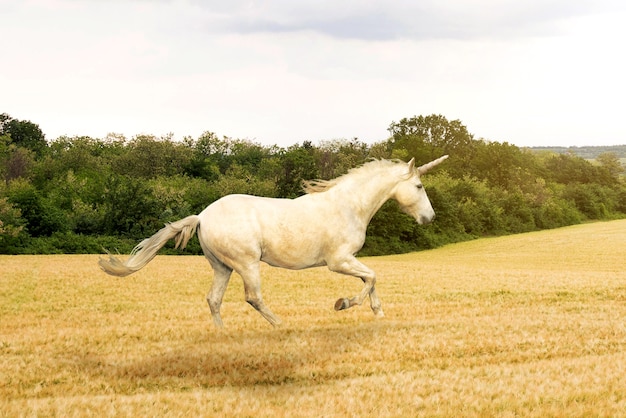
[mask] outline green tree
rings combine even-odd
[[[599,164],[606,170],[613,179],[618,180],[625,170],[616,154],[612,152],[606,152],[599,155],[596,159]]]
[[[0,136],[7,135],[11,137],[11,141],[17,146],[23,147],[31,150],[38,155],[43,154],[47,148],[47,143],[44,135],[38,125],[28,121],[23,121],[15,119],[5,113],[0,114]]]
[[[0,237],[16,237],[23,228],[23,223],[20,218],[21,213],[19,209],[9,202],[7,197],[0,198]]]
[[[8,196],[9,200],[15,208],[20,210],[22,218],[26,221],[25,228],[29,235],[34,237],[49,236],[57,231],[63,231],[67,230],[67,220],[63,211],[54,205],[31,184],[23,180],[15,180],[9,185]]]
[[[220,175],[226,172],[230,165],[230,160],[229,156],[231,152],[228,138],[220,139],[214,132],[206,131],[196,140],[189,138],[185,138],[184,142],[188,148],[192,150],[191,157],[184,169],[185,174],[211,181],[217,180]]]
[[[123,153],[113,162],[112,167],[115,172],[138,178],[144,178],[148,179],[160,176],[170,176],[184,173],[185,169],[189,164],[192,159],[192,151],[183,143],[178,143],[172,140],[171,136],[159,139],[149,135],[139,135],[131,140],[126,146],[126,152]]]
[[[536,178],[542,175],[535,156],[530,151],[525,151],[514,145],[504,142],[496,142],[476,141],[474,148],[475,150],[468,173],[477,178],[482,180],[486,180],[490,185],[508,190],[519,189],[524,190],[534,183]]]
[[[459,120],[448,121],[443,115],[432,115],[426,116],[417,116],[402,119],[398,122],[392,122],[389,128],[391,136],[388,142],[392,157],[405,160],[415,156],[417,165],[426,163],[446,154],[451,156],[445,167],[451,174],[460,177],[466,174],[474,154],[474,142],[473,137]]]
[[[461,121],[459,120],[448,121],[444,116],[432,114],[428,116],[416,116],[409,118],[404,118],[397,122],[392,122],[389,128],[393,141],[399,141],[414,140],[413,147],[422,147],[431,154],[425,158],[435,158],[441,154],[450,152],[470,145],[473,138]]]
[[[302,180],[319,178],[319,170],[315,158],[315,149],[310,141],[305,141],[300,145],[294,145],[289,147],[280,157],[283,170],[277,184],[278,196],[282,197],[293,198],[302,194]]]
[[[16,146],[10,142],[10,138],[7,134],[3,136],[0,136],[0,174],[5,182],[6,183],[14,179],[23,178],[31,178],[33,168],[35,165],[35,159],[33,151],[26,148]]]
[[[62,210],[66,214],[68,230],[83,234],[104,234],[104,209],[106,176],[100,176],[91,172],[84,172],[77,174],[70,170],[57,176],[54,180],[49,181],[46,188],[49,201],[56,207]]]
[[[545,161],[547,171],[548,179],[563,184],[579,183],[586,184],[594,182],[596,170],[589,162],[573,154],[560,154],[553,155]]]
[[[225,174],[220,176],[217,181],[211,183],[211,189],[215,190],[216,194],[218,198],[230,194],[248,194],[267,197],[277,197],[276,185],[273,181],[262,179],[250,172],[245,168],[237,164],[233,164]]]
[[[8,254],[15,253],[15,248],[19,246],[19,237],[23,232],[25,222],[21,217],[21,211],[13,205],[5,196],[4,198],[0,198],[0,253]]]
[[[188,197],[188,192],[192,179],[186,176],[175,176],[159,177],[149,181],[149,185],[157,205],[161,210],[159,217],[160,223],[172,222],[192,214],[197,214],[200,210],[193,210],[190,199]],[[208,197],[205,188],[204,199]]]
[[[316,157],[316,161],[321,179],[331,179],[347,173],[349,170],[362,164],[370,157],[369,146],[355,138],[351,140],[337,140],[322,142],[315,152]]]
[[[112,175],[106,182],[104,201],[104,229],[107,234],[114,235],[124,235],[139,238],[152,234],[162,226],[159,221],[159,217],[163,212],[163,208],[159,206],[146,180],[123,175]]]

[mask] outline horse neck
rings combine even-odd
[[[360,219],[367,225],[375,214],[382,206],[385,202],[391,198],[395,186],[398,182],[397,178],[384,173],[383,174],[366,178],[351,179],[351,180],[330,189],[343,207],[348,206],[354,209]]]

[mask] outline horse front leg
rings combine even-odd
[[[334,307],[337,311],[346,309],[356,305],[361,305],[366,297],[370,296],[370,302],[371,308],[375,315],[379,317],[385,316],[382,310],[382,305],[375,288],[376,278],[374,271],[369,268],[352,256],[352,257],[337,263],[329,264],[329,270],[339,273],[358,277],[363,281],[364,286],[360,293],[351,298],[339,298],[336,302]]]
[[[376,316],[380,318],[384,317],[384,313],[382,309],[382,304],[378,296],[374,285],[372,288],[369,295],[370,299],[370,305],[373,312]]]
[[[362,305],[364,298],[361,294],[360,294],[352,298],[339,298],[335,304],[334,309],[338,311],[346,309],[355,305]],[[380,318],[384,317],[384,313],[382,308],[382,304],[377,294],[374,285],[369,293],[370,301],[370,305],[373,312],[376,316]]]

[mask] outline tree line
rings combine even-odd
[[[563,153],[572,153],[588,160],[593,160],[602,154],[611,153],[616,155],[622,161],[622,165],[626,159],[626,144],[621,145],[615,145],[607,146],[603,145],[589,146],[572,146],[568,147],[556,146],[533,146],[532,149],[536,151],[547,151],[560,154]]]
[[[438,217],[432,225],[419,226],[391,201],[384,205],[371,222],[362,255],[388,254],[420,250],[478,237],[517,233],[558,227],[594,220],[626,217],[626,182],[623,175],[624,170],[615,154],[603,153],[592,163],[571,153],[537,152],[504,143],[476,139],[458,119],[450,121],[441,115],[416,116],[391,122],[388,139],[369,145],[355,138],[314,143],[307,141],[286,147],[266,146],[252,141],[219,136],[212,132],[205,132],[197,138],[186,137],[177,142],[172,136],[139,135],[130,139],[114,134],[101,138],[63,136],[49,142],[36,123],[15,119],[4,112],[0,119],[0,254],[101,253],[105,248],[126,253],[140,240],[153,234],[164,224],[201,211],[209,204],[227,194],[244,193],[270,197],[294,198],[302,194],[301,181],[308,179],[332,179],[373,158],[400,159],[406,161],[414,156],[420,165],[447,153],[451,158],[422,180]],[[196,239],[186,253],[201,253]]]

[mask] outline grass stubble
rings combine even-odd
[[[320,268],[294,272],[263,266],[263,294],[267,304],[284,320],[284,327],[275,330],[244,301],[241,279],[233,274],[222,309],[226,330],[214,329],[205,299],[212,273],[205,259],[194,256],[159,256],[141,271],[124,279],[107,276],[97,268],[97,255],[0,256],[0,416],[495,416],[626,416],[626,221],[611,221],[506,237],[483,239],[412,254],[362,259],[379,274],[377,288],[387,317],[376,320],[367,305],[340,312],[332,310],[336,298],[356,294],[361,281]]]

